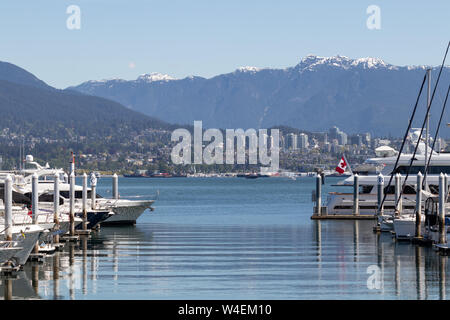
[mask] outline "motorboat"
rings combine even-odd
[[[0,265],[2,265],[9,261],[22,250],[25,248],[19,246],[20,241],[0,241]]]
[[[420,134],[417,129],[412,129],[409,135],[409,138],[414,144],[418,143],[417,152],[413,159],[413,154],[402,154],[398,158],[398,152],[391,148],[378,148],[376,153],[377,157],[367,159],[364,163],[364,170],[370,171],[366,167],[374,167],[373,174],[363,175],[359,175],[359,209],[361,215],[376,215],[378,211],[377,191],[378,179],[380,173],[384,178],[384,193],[386,196],[384,204],[384,214],[391,215],[395,210],[395,186],[392,182],[388,187],[387,182],[393,174],[401,174],[401,182],[404,187],[401,194],[402,208],[402,213],[409,214],[414,213],[415,207],[417,174],[420,172],[425,173],[425,159],[431,158],[427,167],[426,184],[426,190],[432,194],[437,195],[439,191],[439,173],[450,174],[450,153],[439,153],[430,149],[428,152],[428,157],[424,157],[426,148],[424,141],[417,141]],[[353,210],[353,190],[348,190],[351,192],[329,192],[326,203],[328,215],[352,214]],[[336,187],[353,187],[355,173],[361,174],[358,170],[354,170],[351,175],[333,186]],[[396,167],[397,158],[399,159]],[[407,173],[408,177],[405,183]]]
[[[13,180],[14,192],[25,197],[21,203],[31,202],[31,178],[34,173],[39,177],[38,184],[39,202],[43,203],[47,202],[47,208],[51,208],[49,203],[53,203],[54,178],[56,173],[59,176],[60,204],[68,204],[70,196],[70,186],[67,174],[61,169],[52,169],[47,165],[43,167],[33,160],[32,156],[28,155],[26,163],[34,167],[31,169],[24,169],[19,172],[25,176],[16,176]],[[96,194],[94,209],[92,209],[91,198],[92,189],[88,187],[87,192],[88,216],[92,216],[97,212],[101,212],[104,219],[100,222],[104,224],[108,223],[113,224],[135,224],[137,219],[148,209],[153,209],[151,207],[155,200],[151,199],[146,200],[114,199],[108,199]],[[82,208],[82,194],[83,186],[75,185],[75,203],[77,210],[77,216],[81,211],[78,209]],[[7,173],[12,172],[1,172],[0,179]],[[115,214],[106,214],[106,211],[114,213]]]
[[[16,226],[14,224],[12,227],[12,240],[20,242],[20,245],[23,249],[15,253],[14,254],[11,259],[16,265],[22,265],[26,263],[31,252],[35,246],[38,241],[40,236],[44,233],[45,229],[40,226],[36,224],[32,224],[28,225]],[[5,225],[0,223],[0,229],[3,230],[0,234],[0,239],[5,241]]]

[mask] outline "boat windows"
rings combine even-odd
[[[49,193],[46,193],[39,196],[39,202],[53,202],[53,194]],[[64,204],[64,199],[61,197],[60,196],[59,204],[62,205]]]
[[[360,193],[363,194],[370,194],[373,189],[374,186],[372,185],[362,185],[360,188]]]
[[[71,198],[70,197],[70,195],[69,191],[61,191],[60,194],[63,197],[67,199]],[[79,190],[75,191],[75,199],[82,199],[82,192],[81,190],[77,191]],[[88,190],[87,193],[87,198],[90,199],[91,197],[91,190]],[[101,198],[103,197],[98,194],[96,194],[96,198]]]
[[[353,206],[349,205],[336,205],[335,207],[334,205],[334,210],[353,210]],[[377,204],[372,206],[368,205],[360,205],[359,208],[363,210],[377,210],[378,208]],[[407,205],[402,207],[405,209],[411,210],[415,209],[415,206]],[[384,209],[389,210],[393,210],[396,208],[393,206],[384,206]]]
[[[403,190],[403,194],[416,194],[416,191],[414,187],[410,185],[406,185]]]
[[[15,191],[13,191],[13,200],[12,198],[13,203],[17,204],[21,204],[30,205],[31,203],[31,192],[28,197],[28,195],[19,193]],[[2,185],[0,188],[0,199],[4,199],[4,188]]]
[[[39,195],[39,202],[53,202],[53,194],[49,193],[46,193]],[[30,193],[26,193],[24,196],[30,199],[30,205],[31,203],[32,195],[31,191]],[[64,204],[64,201],[61,197],[60,200],[60,205]]]
[[[403,189],[403,194],[416,194],[416,192],[415,187],[410,185],[406,185]],[[384,193],[387,194],[395,194],[395,185],[390,185],[392,186],[386,187],[384,189]]]
[[[447,174],[445,173],[450,174],[450,166],[447,166],[444,165],[440,166],[429,166],[428,169],[428,174],[438,174],[442,173]],[[422,166],[412,165],[414,166],[411,166],[409,174],[412,175],[418,174],[419,172],[423,173],[425,172],[425,168],[426,167]],[[399,166],[395,172],[395,173],[406,174],[408,173],[408,170],[409,166]]]
[[[439,186],[437,185],[429,185],[430,192],[433,194],[439,194]]]
[[[406,185],[404,188],[402,193],[405,194],[416,194],[416,190],[414,186],[410,185]],[[387,194],[395,194],[395,185],[390,185],[392,186],[386,187],[384,189],[384,193]],[[429,185],[430,192],[433,194],[439,194],[439,186],[437,185]]]

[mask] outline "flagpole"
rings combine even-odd
[[[353,175],[353,173],[350,165],[347,159],[346,158],[345,154],[344,152],[343,157],[346,163],[348,168],[351,175]]]

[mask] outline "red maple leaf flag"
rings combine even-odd
[[[347,163],[344,157],[343,155],[338,165],[335,170],[340,174],[343,174],[345,171],[347,167]]]

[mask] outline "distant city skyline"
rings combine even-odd
[[[330,56],[343,55],[351,58],[376,57],[395,65],[439,65],[448,40],[450,2],[441,0],[426,3],[421,1],[397,2],[383,0],[335,2],[330,0],[322,1],[320,5],[309,2],[293,1],[274,2],[266,0],[241,2],[236,0],[220,1],[199,0],[194,2],[180,1],[116,1],[62,0],[57,2],[48,0],[36,2],[20,0],[12,2],[1,2],[0,7],[1,61],[11,62],[27,70],[54,87],[63,88],[86,81],[112,78],[135,79],[141,74],[157,72],[179,78],[195,75],[208,78],[216,75],[230,72],[242,66],[283,68],[296,65],[306,55]],[[367,24],[371,14],[366,11],[375,4],[380,10],[380,29],[369,29]],[[80,9],[79,28],[71,29],[67,26],[78,22],[71,18],[75,12],[70,9],[74,4]]]

